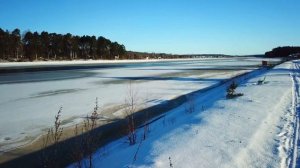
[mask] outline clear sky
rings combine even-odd
[[[236,55],[243,54],[259,54],[278,46],[291,45],[295,46],[300,44],[300,0],[0,0],[0,28],[11,30],[18,28],[22,30],[41,31],[45,30],[49,32],[64,33],[71,33],[75,35],[90,35],[103,36],[117,42],[124,44],[128,50],[151,52],[160,52],[182,54],[184,53],[189,54],[219,53]]]

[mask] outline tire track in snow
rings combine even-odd
[[[286,113],[286,115],[290,115],[291,116],[286,116],[287,119],[291,118],[290,119],[284,126],[283,132],[279,133],[285,136],[281,136],[281,144],[280,146],[284,149],[285,155],[286,156],[281,156],[282,158],[281,164],[281,168],[286,167],[292,168],[296,168],[297,166],[297,161],[298,153],[297,155],[298,149],[297,151],[298,145],[299,121],[299,119],[298,112],[300,111],[299,100],[300,96],[299,91],[300,82],[299,75],[298,71],[300,70],[300,66],[297,62],[293,62],[293,72],[290,73],[293,83],[293,87],[292,91],[293,97],[291,111],[291,113]]]

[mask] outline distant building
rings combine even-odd
[[[262,66],[268,66],[268,62],[264,60],[262,62]]]

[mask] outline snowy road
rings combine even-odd
[[[195,112],[191,114],[187,114],[185,109],[189,104],[185,104],[167,113],[165,117],[157,121],[150,125],[150,132],[147,139],[139,145],[130,146],[124,142],[125,138],[116,141],[99,150],[94,155],[94,164],[103,167],[140,167],[138,168],[150,167],[161,168],[170,167],[170,162],[174,167],[185,168],[212,168],[219,167],[234,168],[247,167],[251,168],[272,167],[278,167],[283,168],[296,167],[299,161],[297,148],[299,127],[298,124],[299,72],[300,62],[295,61],[282,64],[267,72],[263,71],[254,73],[236,80],[240,85],[236,91],[244,93],[244,96],[234,99],[229,100],[225,99],[226,84],[217,88],[205,93],[194,94]],[[262,79],[266,76],[266,80],[262,85],[258,85],[257,81]],[[144,132],[142,128],[138,133],[139,140]],[[138,152],[136,160],[134,158],[135,152]]]

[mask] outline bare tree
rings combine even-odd
[[[127,122],[127,135],[129,142],[130,145],[134,145],[136,142],[136,130],[135,126],[134,113],[136,112],[137,108],[137,92],[132,88],[132,84],[130,81],[128,88],[127,94],[125,100],[125,110]]]

